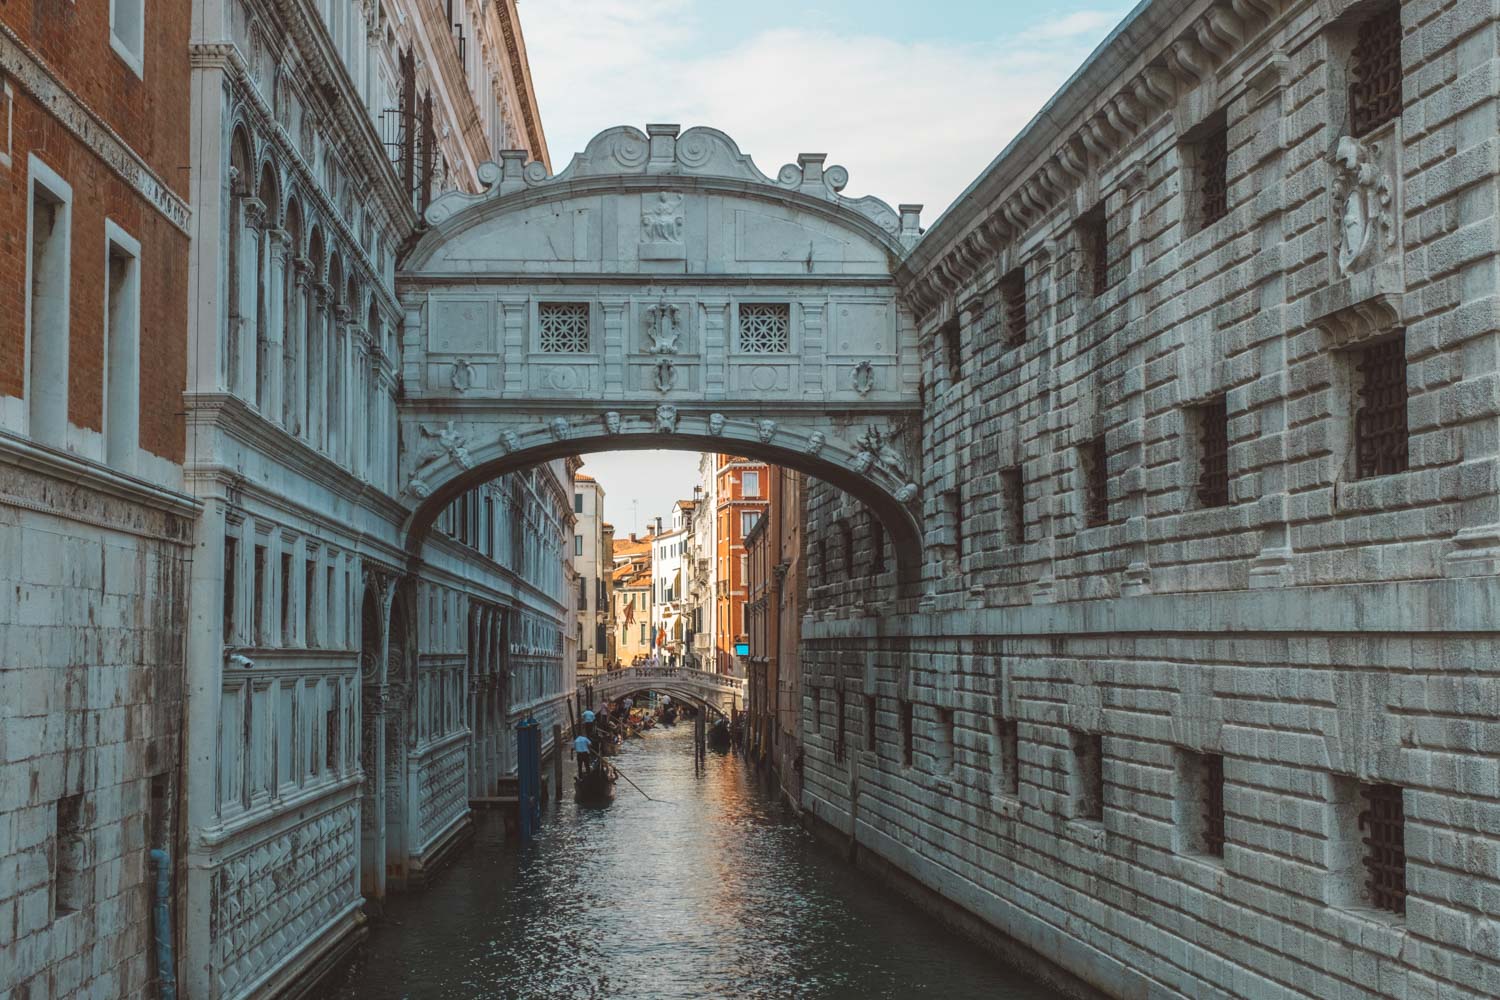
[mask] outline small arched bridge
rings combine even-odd
[[[719,714],[728,716],[731,709],[743,706],[747,681],[741,678],[683,667],[638,666],[625,668],[599,675],[590,682],[595,703],[602,699],[613,701],[642,691],[656,691],[706,707]]]
[[[407,545],[415,553],[433,520],[458,494],[498,475],[570,454],[650,448],[731,453],[773,462],[831,483],[863,501],[886,526],[904,582],[920,576],[918,425],[921,362],[914,320],[898,296],[893,274],[918,236],[918,205],[895,210],[875,197],[845,198],[846,171],[810,153],[767,177],[728,136],[714,129],[653,125],[603,131],[557,176],[511,152],[480,172],[490,189],[480,194],[445,193],[425,213],[430,228],[405,257],[397,283],[403,307],[401,437],[402,501],[408,505]]]

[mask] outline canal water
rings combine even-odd
[[[673,1000],[695,998],[810,1000],[934,997],[944,1000],[1051,1000],[1061,995],[1024,977],[937,923],[811,838],[755,780],[753,770],[740,758],[710,753],[706,774],[695,775],[690,725],[678,725],[627,742],[616,763],[654,802],[621,780],[614,803],[605,809],[580,809],[569,800],[548,811],[543,830],[530,846],[506,844],[498,820],[482,816],[476,837],[426,890],[395,897],[339,980],[331,996],[359,1000],[448,998]]]

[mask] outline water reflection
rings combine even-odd
[[[710,754],[706,776],[694,776],[690,728],[682,726],[628,742],[618,761],[621,770],[659,802],[649,801],[622,780],[615,803],[605,810],[576,809],[570,801],[549,815],[540,838],[522,850],[504,844],[497,821],[484,820],[472,846],[425,891],[397,897],[350,966],[333,996],[361,1000],[448,998],[628,998],[634,1000],[689,998],[868,998],[926,996],[996,1000],[1052,1000],[1057,994],[1014,973],[928,919],[817,844],[785,815],[738,758]]]

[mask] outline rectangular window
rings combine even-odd
[[[1198,452],[1196,494],[1199,505],[1205,508],[1224,506],[1229,503],[1228,430],[1227,405],[1225,397],[1220,398],[1195,408],[1194,419],[1196,426]]]
[[[268,551],[264,545],[255,545],[254,550],[253,581],[253,600],[254,642],[258,645],[268,645],[270,640],[267,633],[266,618],[266,589]]]
[[[14,92],[11,82],[0,72],[0,167],[9,168],[12,164],[14,105]]]
[[[913,727],[914,715],[912,702],[903,698],[898,701],[900,734],[902,749],[902,761],[905,766],[912,767],[914,759],[914,740]]]
[[[1189,203],[1187,211],[1194,231],[1198,231],[1223,218],[1228,213],[1228,138],[1227,119],[1224,110],[1219,110],[1189,132],[1185,137],[1182,159],[1186,167],[1190,167],[1195,199]]]
[[[1083,480],[1085,522],[1087,526],[1098,526],[1106,524],[1109,518],[1108,491],[1108,455],[1105,436],[1100,434],[1079,449],[1081,469]]]
[[[759,471],[747,471],[742,474],[742,496],[748,498],[758,498],[760,495]]]
[[[576,608],[580,611],[587,611],[587,584],[585,579],[580,577],[577,582],[577,601]]]
[[[106,221],[105,356],[105,415],[104,424],[106,463],[125,471],[133,471],[138,438],[140,402],[139,310],[140,302],[139,243],[110,222]]]
[[[1016,466],[1000,470],[1000,481],[1007,531],[1006,541],[1011,544],[1022,544],[1025,539],[1024,485],[1021,466]]]
[[[75,794],[61,798],[56,805],[53,855],[54,875],[53,911],[58,916],[81,909],[88,900],[90,886],[87,877],[82,794]]]
[[[1401,115],[1403,103],[1402,90],[1403,75],[1401,6],[1398,1],[1384,4],[1358,27],[1353,52],[1349,93],[1351,131],[1355,137],[1366,135]]]
[[[587,303],[540,303],[538,307],[538,349],[541,353],[554,354],[587,354],[590,349],[589,324],[589,307]]]
[[[68,378],[71,229],[71,188],[33,154],[29,160],[31,191],[29,221],[29,246],[26,312],[27,318],[28,433],[36,441],[57,447],[65,446],[68,415]]]
[[[305,562],[303,604],[304,625],[303,630],[304,646],[311,647],[319,645],[320,631],[314,610],[314,597],[316,590],[316,559],[309,559]]]
[[[1407,387],[1407,367],[1404,334],[1365,348],[1359,352],[1356,368],[1358,401],[1355,416],[1355,440],[1356,478],[1367,478],[1403,472],[1408,468]]]
[[[1074,730],[1071,734],[1073,765],[1073,792],[1074,814],[1076,818],[1093,821],[1103,821],[1104,787],[1102,735]]]
[[[939,775],[950,775],[956,768],[956,731],[955,714],[952,709],[938,708],[936,712],[936,719],[934,733],[934,747],[935,751],[934,772]]]
[[[754,528],[760,516],[758,512],[742,512],[742,535],[748,535]]]
[[[1014,796],[1019,795],[1019,729],[1017,721],[996,715],[995,727],[992,739],[992,753],[994,774],[999,789],[1003,794]]]
[[[292,645],[292,624],[291,607],[292,585],[292,556],[288,553],[283,553],[281,557],[280,578],[280,611],[281,645],[286,646]]]
[[[961,491],[956,488],[943,492],[942,497],[945,511],[949,521],[954,559],[962,559],[964,552],[964,516]]]
[[[877,749],[877,733],[876,729],[877,713],[877,697],[873,695],[865,695],[865,750],[873,752]]]
[[[962,349],[960,323],[956,317],[947,322],[939,331],[939,339],[949,382],[957,382],[962,374]]]
[[[575,493],[573,498],[575,514],[583,513],[583,495],[580,493]]]
[[[871,570],[875,575],[886,571],[885,532],[882,521],[872,515],[869,519],[871,543]]]
[[[1401,787],[1389,784],[1368,784],[1361,787],[1363,806],[1358,819],[1359,830],[1363,833],[1364,851],[1362,861],[1365,872],[1365,894],[1370,904],[1376,908],[1403,915],[1406,910],[1406,862],[1403,795]]]
[[[1102,202],[1080,217],[1078,225],[1079,242],[1084,264],[1084,282],[1091,295],[1098,296],[1107,291],[1111,284],[1108,222],[1104,206]]]
[[[575,557],[584,555],[583,544],[584,540],[582,535],[575,535],[574,553]]]
[[[236,645],[237,606],[238,539],[226,536],[224,557],[223,584],[222,638],[225,645]]]
[[[143,75],[144,35],[144,12],[145,0],[110,0],[110,17],[111,47],[132,69],[138,77]]]
[[[999,287],[1002,302],[1004,327],[1004,341],[1009,348],[1023,344],[1026,337],[1026,293],[1023,267],[1015,267],[1000,280]]]
[[[785,303],[741,303],[738,308],[738,348],[741,353],[752,354],[785,354],[790,352],[790,306]]]
[[[835,735],[834,754],[836,763],[844,760],[845,756],[846,729],[845,710],[845,692],[840,689],[835,691],[835,710],[836,714],[835,723]]]
[[[1186,853],[1215,857],[1223,857],[1225,838],[1224,797],[1224,772],[1222,755],[1201,753],[1179,748],[1176,754],[1176,824],[1179,831],[1182,850]]]
[[[337,622],[336,611],[338,605],[335,588],[335,569],[330,566],[325,569],[325,587],[324,592],[323,615],[325,625],[324,636],[324,644],[331,647],[340,643],[342,638],[335,634],[335,626]]]

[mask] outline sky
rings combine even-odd
[[[930,226],[1134,6],[1119,0],[695,0],[519,0],[521,22],[554,171],[560,171],[594,134],[614,125],[665,122],[711,125],[729,134],[768,176],[803,152],[820,152],[849,171],[848,196],[876,195],[891,204],[921,203],[923,226]],[[599,479],[606,492],[606,516],[623,535],[629,531],[634,500],[640,525],[656,513],[666,517],[674,500],[692,493],[698,461],[694,453],[636,452],[585,456],[585,471]]]

